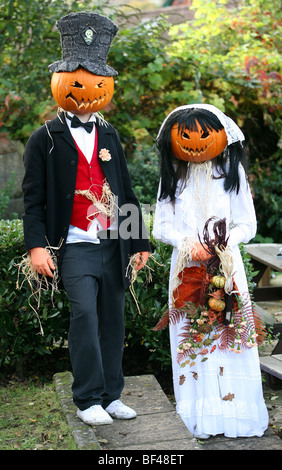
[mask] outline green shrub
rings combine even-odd
[[[161,331],[152,331],[158,322],[162,315],[168,309],[168,295],[171,247],[151,239],[152,253],[154,260],[149,260],[147,264],[149,269],[146,268],[140,272],[133,286],[133,294],[129,290],[126,297],[125,314],[126,338],[126,345],[132,348],[142,346],[149,352],[149,360],[155,363],[162,370],[170,369],[171,365],[171,361],[169,337],[169,332],[168,328]]]
[[[153,147],[145,146],[144,147],[138,146],[132,158],[128,162],[128,167],[131,177],[134,190],[137,197],[141,205],[147,205],[152,207],[156,203],[159,181],[159,167],[158,156]]]

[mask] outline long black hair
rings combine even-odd
[[[206,109],[188,108],[173,112],[167,119],[156,141],[156,145],[160,155],[160,173],[161,179],[160,200],[168,197],[174,202],[176,188],[178,181],[185,179],[189,166],[189,162],[178,159],[173,155],[171,143],[171,129],[176,123],[180,133],[185,128],[192,131],[197,130],[197,121],[202,128],[204,132],[211,130],[219,131],[224,128],[216,115]],[[245,167],[245,160],[244,149],[240,141],[228,145],[220,155],[213,160],[221,177],[225,177],[224,186],[224,191],[229,192],[235,191],[239,192],[240,185],[238,168],[240,161]]]

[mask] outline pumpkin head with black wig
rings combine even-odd
[[[171,133],[171,140],[172,150],[175,157],[181,160],[199,163],[215,158],[222,153],[227,144],[227,137],[223,126],[213,121],[215,121],[211,115],[209,120],[207,116],[202,116],[210,112],[204,111],[199,112],[194,110],[195,111],[190,111],[189,116],[184,116],[184,120],[182,119],[177,123],[172,126]]]
[[[200,164],[211,160],[216,166],[221,176],[225,178],[224,191],[239,191],[239,185],[238,166],[240,162],[244,163],[244,153],[241,141],[244,137],[240,130],[234,122],[215,107],[211,105],[194,105],[177,107],[165,120],[160,129],[156,142],[160,154],[161,166],[161,187],[160,200],[170,196],[173,201],[178,180],[185,178],[191,164]]]

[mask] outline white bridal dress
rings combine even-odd
[[[180,337],[185,318],[174,325],[170,325],[170,339],[174,389],[178,412],[188,429],[193,435],[204,438],[212,435],[223,434],[228,437],[249,436],[262,436],[268,425],[268,414],[264,400],[257,346],[243,349],[241,354],[232,351],[215,349],[213,353],[208,355],[208,360],[202,362],[197,356],[194,366],[186,365],[182,368],[177,361],[177,348],[181,342]],[[174,247],[171,260],[170,287],[178,254],[178,250],[185,237],[192,237],[198,242],[198,235],[202,236],[205,223],[210,217],[225,218],[229,237],[229,245],[232,249],[234,268],[234,279],[240,294],[248,294],[248,288],[243,264],[238,244],[242,242],[247,243],[256,234],[256,218],[251,194],[244,170],[240,165],[240,191],[230,193],[224,192],[224,178],[214,179],[208,176],[209,164],[191,164],[191,173],[183,191],[178,186],[175,202],[166,201],[157,201],[153,232],[155,238]],[[187,266],[200,265],[196,262],[190,262]],[[219,176],[214,168],[212,170],[214,176]]]

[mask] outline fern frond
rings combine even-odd
[[[165,329],[169,323],[169,311],[166,311],[161,318],[154,328],[152,328],[152,331],[157,331]]]
[[[177,323],[186,316],[186,312],[185,310],[175,309],[170,309],[165,312],[157,324],[153,329],[152,327],[152,331],[156,331],[161,330],[165,328],[170,324],[176,325],[175,324]]]
[[[259,346],[266,340],[267,336],[267,332],[262,319],[258,312],[256,310],[254,305],[252,309],[253,312],[255,327],[256,334],[258,335],[256,339],[256,341]]]
[[[221,330],[220,336],[219,337],[218,346],[219,350],[225,350],[231,347],[234,342],[235,339],[234,328],[230,328],[229,326],[224,326]]]

